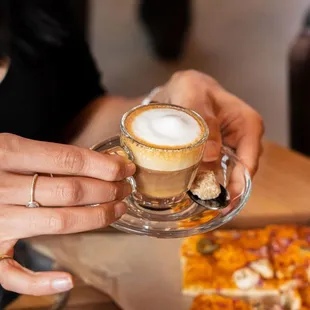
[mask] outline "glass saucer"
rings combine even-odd
[[[180,203],[173,208],[163,211],[157,211],[146,209],[135,203],[131,195],[124,200],[128,205],[128,212],[120,219],[110,226],[124,232],[151,236],[159,238],[180,238],[207,232],[215,229],[225,224],[235,217],[244,207],[249,197],[251,189],[251,181],[249,173],[245,167],[230,148],[223,146],[218,160],[211,162],[201,164],[200,170],[213,170],[219,183],[226,188],[230,196],[230,203],[226,208],[214,211],[203,208],[191,200],[188,196]],[[105,152],[119,147],[119,137],[114,137],[96,145],[95,150],[101,152]]]

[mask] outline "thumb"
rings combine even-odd
[[[20,294],[40,296],[43,295],[47,295],[58,294],[56,293],[67,291],[73,288],[73,283],[72,276],[65,272],[33,272],[23,267],[18,263],[12,259],[3,259],[0,263],[0,282],[3,288],[9,291],[12,291]]]

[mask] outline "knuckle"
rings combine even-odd
[[[24,294],[30,294],[33,296],[38,296],[42,295],[42,281],[38,278],[32,275],[30,280],[24,283],[24,287],[22,288],[22,292],[24,292]]]
[[[111,217],[109,212],[107,208],[103,207],[102,208],[98,208],[98,212],[97,216],[99,227],[105,227],[110,224]]]
[[[108,190],[108,201],[113,201],[117,199],[120,195],[120,189],[118,185],[114,184],[114,182],[109,184],[111,185],[110,186]]]
[[[1,273],[5,274],[10,270],[12,262],[11,260],[3,260],[0,265],[1,265]],[[2,287],[6,289],[6,287],[4,287],[8,285],[6,281],[4,281],[1,283]]]
[[[12,239],[14,236],[9,228],[9,212],[4,206],[0,204],[0,228],[1,226],[0,233],[0,243],[3,243],[8,241],[6,240]]]
[[[257,125],[259,136],[262,137],[264,135],[265,131],[265,126],[264,121],[260,114],[257,111],[253,110],[253,118],[251,119],[255,120],[255,122]]]
[[[1,180],[0,183],[0,204],[1,202],[3,203],[7,201],[9,196],[10,188],[5,184],[4,180]]]
[[[16,135],[8,133],[1,133],[0,136],[0,162],[1,166],[5,166],[11,156],[10,157],[10,153],[14,152],[18,152],[20,148],[20,141],[22,138]]]
[[[184,85],[184,87],[189,86],[194,88],[198,87],[206,92],[217,87],[218,83],[215,79],[208,75],[193,69],[189,69],[189,70],[180,71],[173,74],[172,79],[173,81],[177,81],[180,84]]]
[[[85,160],[83,155],[81,151],[77,150],[72,150],[68,151],[65,151],[60,153],[56,158],[57,164],[60,168],[64,169],[70,173],[73,174],[78,174],[84,171],[85,165]]]
[[[51,215],[49,216],[47,222],[48,229],[51,233],[56,234],[62,234],[66,232],[68,230],[69,222],[66,217],[65,214],[58,212]]]
[[[83,187],[80,182],[80,181],[74,178],[68,178],[59,183],[56,189],[56,199],[57,199],[61,200],[64,204],[69,205],[75,205],[79,204],[82,200],[84,195],[83,192]]]
[[[200,75],[201,77],[201,73],[199,71],[192,69],[187,69],[189,70],[185,70],[181,71],[182,77],[186,79],[190,79],[199,77]]]
[[[195,70],[191,69],[187,70],[179,71],[173,74],[173,79],[178,80],[185,82],[190,81],[188,80],[196,79],[200,77],[201,77],[201,73]]]
[[[6,276],[1,277],[1,283],[0,283],[2,288],[9,291],[11,290],[11,287],[9,279],[10,279],[9,273],[10,273],[12,267],[15,263],[14,261],[9,259],[10,260],[5,260],[1,261],[0,266],[0,274]]]
[[[9,144],[13,141],[18,139],[20,138],[16,135],[9,133],[1,133],[0,136],[0,140],[1,144]]]
[[[28,284],[27,290],[29,293],[30,291],[33,296],[41,296],[42,294],[42,282],[34,277],[33,277],[32,281]]]
[[[265,124],[263,119],[259,114],[258,117],[258,123],[260,127],[260,137],[262,137],[265,133]]]
[[[107,173],[111,180],[116,180],[124,177],[125,173],[124,165],[123,165],[118,161],[111,161],[107,166]]]

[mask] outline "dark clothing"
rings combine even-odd
[[[57,19],[57,23],[63,23],[64,30],[51,32],[45,35],[41,34],[42,39],[38,38],[40,30],[30,28],[28,32],[22,29],[29,24],[21,14],[14,13],[14,23],[20,27],[16,31],[16,39],[12,38],[11,65],[7,75],[0,85],[0,132],[8,132],[34,139],[52,141],[60,140],[62,128],[84,107],[92,100],[104,93],[100,83],[100,76],[82,34],[77,31],[77,27],[68,23],[71,19],[67,8],[62,0],[62,4],[56,11],[54,7],[47,6],[46,11],[50,8],[51,12],[39,12],[38,19],[47,18],[45,14],[50,14],[49,19],[53,19],[53,13]],[[48,26],[41,22],[42,27],[46,27],[46,32],[48,32]],[[56,36],[52,39],[45,39],[50,36]],[[32,22],[31,26],[36,27],[36,23]],[[26,1],[24,5],[26,10],[28,6]],[[55,23],[48,21],[51,26]],[[51,40],[51,47],[47,45]],[[34,18],[30,14],[29,19]],[[35,49],[33,53],[30,48]],[[36,2],[32,0],[28,3]],[[23,23],[18,20],[23,19]],[[29,48],[29,54],[26,53]]]
[[[19,17],[15,13],[12,29],[18,27],[15,38],[13,33],[12,44],[10,52],[11,65],[5,78],[0,84],[0,132],[7,132],[33,139],[47,141],[61,141],[64,127],[90,102],[97,97],[105,93],[100,84],[100,77],[87,45],[84,41],[82,33],[75,31],[74,25],[67,25],[65,34],[61,39],[59,44],[52,44],[48,49],[49,33],[41,36],[47,41],[42,44],[37,37],[39,31],[33,28],[22,28]],[[16,294],[4,291],[0,285],[0,310],[4,308],[11,300],[15,298]],[[16,246],[15,251],[16,259],[22,264],[28,267],[26,253]],[[53,25],[53,12],[40,12],[39,18],[47,20],[47,29],[49,24]],[[28,42],[39,51],[39,55],[27,53]],[[33,23],[33,18],[23,19],[23,27]],[[59,10],[65,9],[64,5],[65,1],[61,1],[62,5],[59,5]],[[67,11],[61,14],[64,18]],[[27,6],[27,2],[19,1]],[[67,16],[66,22],[71,19]],[[57,40],[57,33],[54,34]],[[57,12],[60,17],[61,13]]]
[[[57,141],[60,137],[61,131],[66,124],[84,107],[93,99],[103,94],[103,90],[100,86],[100,78],[87,47],[84,42],[76,38],[71,38],[66,45],[60,48],[51,55],[48,54],[46,58],[38,60],[38,63],[28,63],[24,61],[22,56],[19,56],[17,52],[13,53],[9,70],[5,78],[0,85],[0,132],[8,132],[34,139],[42,140]]]

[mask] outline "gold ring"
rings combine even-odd
[[[0,253],[0,261],[10,259],[14,260],[14,258],[8,255],[4,254],[1,255]]]
[[[39,175],[36,173],[33,177],[31,187],[30,200],[27,204],[26,207],[31,208],[39,208],[40,206],[40,204],[34,200],[34,194],[35,186],[37,179]]]

